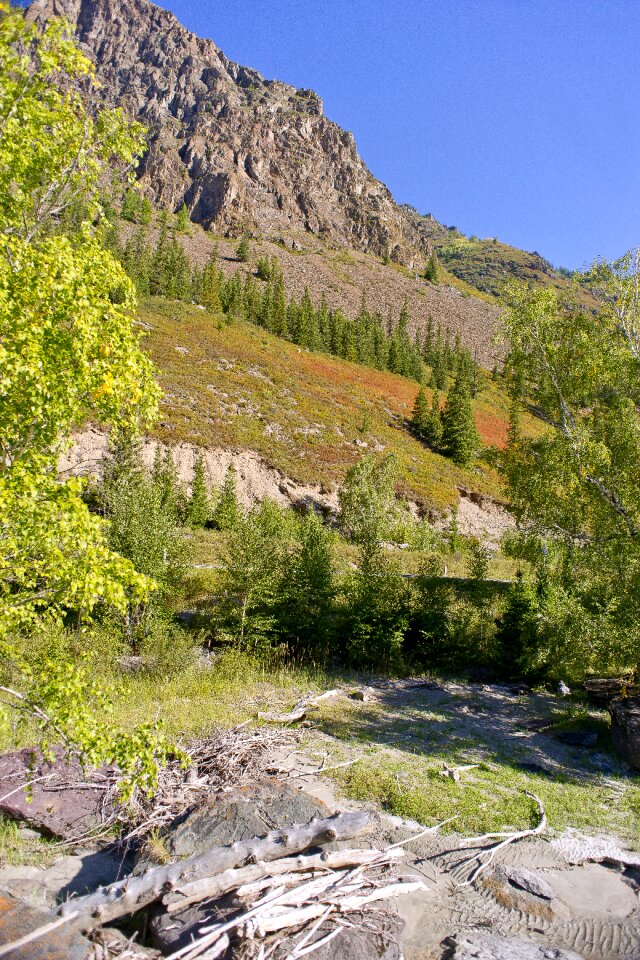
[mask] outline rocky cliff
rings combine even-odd
[[[430,245],[385,186],[371,175],[357,152],[353,136],[325,117],[321,99],[313,92],[266,80],[256,71],[229,61],[212,41],[199,39],[184,28],[172,14],[144,0],[34,0],[27,15],[40,18],[64,14],[75,26],[80,44],[95,63],[106,99],[121,105],[149,129],[149,149],[141,169],[142,186],[157,203],[176,209],[185,201],[193,220],[232,236],[247,230],[273,239],[302,230],[328,243],[382,255],[386,250],[392,258],[411,266],[421,263]]]

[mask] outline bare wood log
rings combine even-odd
[[[272,723],[280,723],[285,724],[299,721],[305,718],[306,714],[306,710],[303,708],[298,708],[286,714],[278,714],[270,712],[258,712],[258,719]]]
[[[168,913],[172,913],[205,899],[216,899],[244,885],[259,881],[266,877],[283,877],[288,874],[318,870],[330,870],[370,864],[382,857],[386,860],[396,860],[405,856],[405,852],[401,847],[385,853],[376,849],[360,850],[343,850],[311,855],[303,855],[267,862],[262,861],[254,865],[226,871],[220,874],[180,886],[163,898]]]
[[[285,853],[296,853],[313,846],[336,840],[347,840],[367,832],[372,822],[371,815],[363,811],[335,815],[325,819],[315,819],[307,824],[297,824],[286,830],[271,831],[266,837],[237,842],[229,846],[217,847],[203,854],[175,863],[150,869],[143,875],[124,879],[84,897],[64,903],[57,912],[62,918],[73,912],[77,914],[76,925],[86,931],[137,911],[162,897],[182,884],[217,874],[250,862],[278,860]]]

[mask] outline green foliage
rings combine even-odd
[[[431,254],[425,270],[425,278],[429,281],[435,284],[439,284],[440,275],[440,271],[437,253],[435,249],[434,249]]]
[[[136,224],[147,225],[151,223],[153,215],[153,208],[150,200],[146,197],[142,197],[131,187],[126,192],[122,202],[121,212],[120,214],[123,219]]]
[[[175,225],[176,232],[183,234],[188,233],[190,228],[190,219],[189,212],[185,204],[183,203],[176,214]]]
[[[237,471],[231,463],[227,470],[223,484],[219,494],[213,514],[213,523],[216,528],[223,531],[233,530],[237,525],[241,517],[242,512],[238,501],[236,489]]]
[[[563,307],[553,289],[539,290],[513,286],[508,291],[505,332],[511,347],[505,363],[505,376],[512,387],[514,402],[532,407],[549,428],[539,439],[526,439],[513,430],[503,466],[515,512],[534,542],[536,535],[554,547],[547,555],[539,550],[536,565],[540,582],[545,585],[539,634],[539,666],[553,672],[569,669],[577,678],[589,671],[625,670],[640,662],[640,417],[638,307],[636,292],[640,258],[633,252],[615,264],[597,263],[590,276],[604,296],[599,314],[574,313]]]
[[[88,220],[100,212],[100,194],[108,191],[108,182],[117,183],[143,149],[143,128],[127,119],[121,110],[100,109],[88,114],[80,90],[91,91],[95,69],[73,42],[71,26],[59,19],[50,20],[42,33],[35,24],[27,24],[22,11],[0,4],[0,232],[28,242],[53,227],[63,212],[75,204],[85,209]]]
[[[474,422],[470,387],[466,376],[459,372],[454,382],[448,393],[442,416],[442,445],[445,452],[460,466],[468,466],[472,463],[480,444],[478,432]]]
[[[205,461],[201,450],[195,461],[191,492],[187,508],[187,522],[194,527],[204,527],[210,518],[211,506]]]
[[[468,542],[469,559],[468,560],[468,569],[469,575],[472,579],[481,580],[485,580],[488,574],[490,554],[485,545],[477,538],[473,537]]]
[[[247,263],[250,261],[251,251],[247,237],[243,237],[238,245],[236,252],[236,258],[242,263]]]
[[[397,462],[393,454],[378,458],[371,454],[361,460],[347,471],[345,481],[339,493],[340,509],[338,520],[340,528],[346,537],[360,546],[367,545],[377,546],[387,537],[400,518],[400,510],[395,497],[395,484],[397,477]]]

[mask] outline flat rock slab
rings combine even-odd
[[[640,696],[622,698],[609,703],[609,710],[612,718],[611,733],[614,745],[619,754],[625,759],[630,766],[636,770],[640,770]]]
[[[81,935],[61,926],[47,935],[12,951],[7,956],[12,960],[88,960],[92,948],[89,941]],[[17,941],[39,928],[56,920],[56,916],[53,912],[34,908],[4,892],[0,892],[0,945],[5,945]]]
[[[378,912],[368,915],[366,925],[355,915],[348,920],[354,927],[344,929],[331,941],[310,954],[311,960],[402,960],[402,951],[400,946],[401,926],[397,917],[386,912]],[[290,956],[295,945],[301,938],[292,939],[276,952],[274,960],[282,960]],[[326,924],[318,933],[309,944],[324,937],[333,928],[333,924]],[[231,960],[244,960],[246,954],[239,948],[231,953]]]
[[[578,954],[528,941],[512,938],[505,938],[481,931],[474,931],[469,933],[459,934],[449,938],[446,945],[451,949],[444,955],[449,960],[583,960]]]
[[[86,776],[80,764],[65,760],[60,750],[54,751],[54,758],[51,762],[30,749],[0,755],[0,813],[24,822],[42,832],[61,839],[71,840],[96,830],[103,822],[102,812],[105,804],[105,792],[97,783],[95,787],[88,785]],[[29,783],[28,792],[24,789]]]
[[[125,873],[121,859],[113,857],[104,851],[77,856],[63,856],[51,866],[45,869],[33,866],[7,866],[0,868],[0,888],[4,889],[33,906],[50,908],[74,895],[80,896],[93,891],[98,887],[114,882]]]

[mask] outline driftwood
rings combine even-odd
[[[70,901],[61,906],[58,912],[61,918],[73,913],[77,916],[74,922],[80,929],[87,931],[144,908],[186,882],[192,882],[253,862],[276,860],[281,858],[283,853],[296,853],[313,846],[336,840],[347,840],[365,833],[371,826],[371,816],[364,811],[336,815],[322,820],[316,819],[307,824],[297,824],[286,830],[273,831],[264,837],[238,842],[228,846],[214,848],[206,853],[179,862],[153,868],[141,876],[129,877],[84,897]]]
[[[292,711],[282,714],[270,712],[258,712],[257,718],[266,722],[273,723],[287,724],[299,721],[305,718],[307,709],[321,701],[339,695],[342,691],[339,689],[333,689],[316,696],[308,695],[298,700]]]
[[[216,899],[234,890],[240,891],[244,886],[261,881],[265,878],[278,878],[281,884],[285,883],[287,878],[296,874],[317,871],[327,872],[346,867],[352,867],[370,864],[384,856],[386,860],[394,860],[402,858],[405,854],[404,849],[396,849],[386,854],[376,849],[366,850],[342,850],[313,855],[304,855],[286,858],[269,862],[264,861],[237,869],[228,870],[222,873],[180,886],[164,897],[163,903],[168,913],[179,911],[192,904],[207,899]]]

